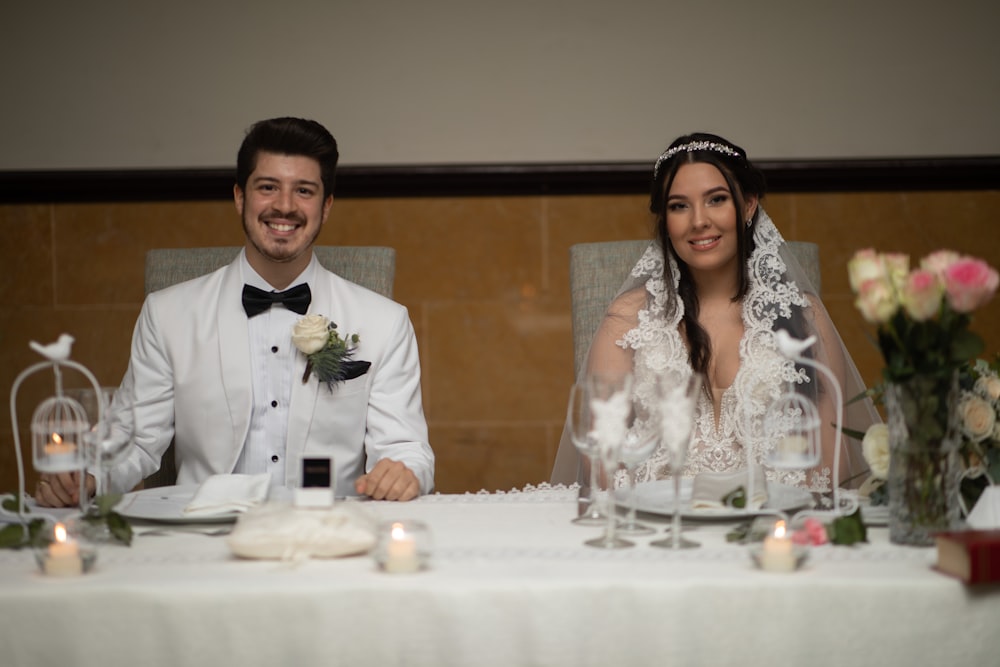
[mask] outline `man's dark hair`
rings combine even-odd
[[[323,199],[333,194],[335,175],[339,155],[336,141],[330,132],[322,125],[315,121],[290,117],[285,117],[259,121],[249,129],[239,150],[237,158],[237,184],[244,192],[250,175],[255,170],[259,152],[268,152],[282,155],[313,157],[319,163],[323,188]]]

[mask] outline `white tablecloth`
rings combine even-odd
[[[582,545],[600,530],[572,525],[575,493],[545,489],[514,493],[426,497],[411,503],[369,503],[384,519],[423,519],[434,530],[435,554],[430,570],[408,576],[380,573],[368,556],[293,564],[233,559],[223,538],[191,534],[137,537],[132,547],[103,546],[94,572],[76,579],[52,579],[38,574],[31,552],[0,552],[0,664],[7,665],[411,665],[838,665],[994,665],[1000,652],[1000,589],[972,589],[931,569],[935,550],[890,546],[885,529],[871,529],[869,545],[814,548],[804,569],[789,575],[754,570],[746,549],[723,539],[732,524],[700,524],[689,533],[704,546],[678,553],[648,546],[652,538],[634,538],[635,548],[607,552]]]

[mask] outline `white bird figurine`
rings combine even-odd
[[[65,361],[69,359],[72,345],[75,340],[71,335],[63,333],[59,336],[58,340],[47,345],[43,345],[34,341],[28,342],[31,348],[43,356],[53,361]]]
[[[793,338],[785,329],[780,329],[775,332],[776,341],[780,352],[786,357],[790,359],[802,356],[803,352],[814,344],[816,340],[815,334],[804,340]]]

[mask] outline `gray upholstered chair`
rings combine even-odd
[[[240,246],[194,248],[154,249],[147,251],[145,267],[145,294],[212,272],[230,263],[238,254]],[[387,247],[367,246],[314,246],[314,251],[321,264],[326,268],[349,280],[390,298],[392,297],[395,268],[395,249]],[[171,485],[175,483],[176,473],[173,442],[162,457],[161,468],[143,481],[146,488]]]
[[[649,244],[650,240],[628,240],[622,241],[577,244],[570,247],[570,283],[572,307],[575,372],[577,377],[583,366],[590,342],[612,298],[624,282],[629,272]],[[799,262],[819,294],[820,288],[819,251],[817,244],[806,242],[788,242],[789,249]]]

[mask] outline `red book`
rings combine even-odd
[[[944,573],[957,577],[968,584],[976,584],[1000,581],[1000,529],[984,530],[948,531],[936,534],[936,540],[938,555],[936,569]]]

